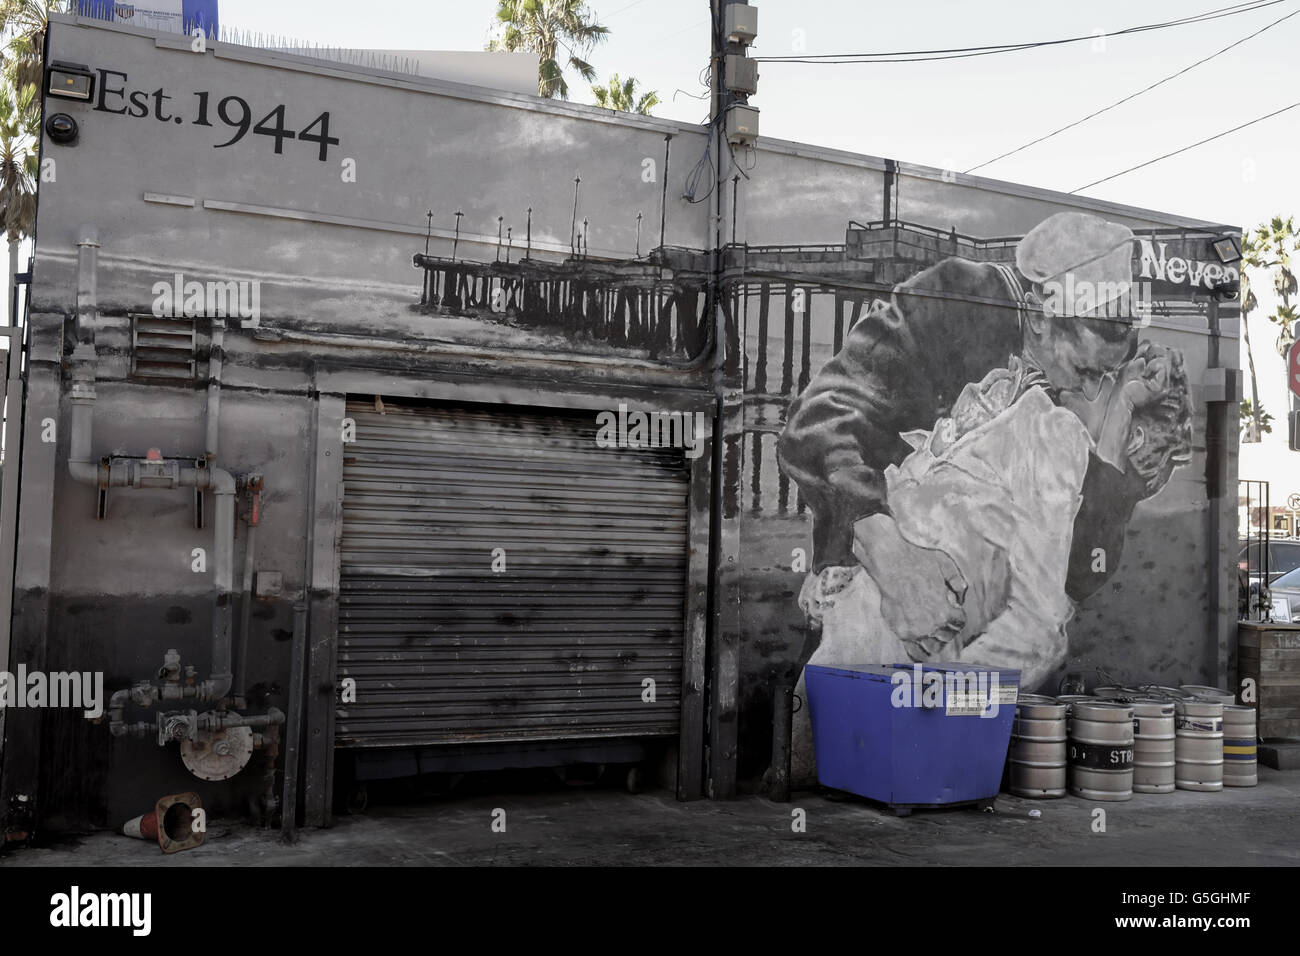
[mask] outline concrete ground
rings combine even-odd
[[[1131,801],[1108,804],[1077,799],[1031,800],[1001,794],[992,813],[970,809],[918,810],[908,818],[847,795],[796,792],[790,805],[760,797],[679,803],[665,790],[633,795],[614,788],[575,789],[555,784],[497,792],[459,793],[436,799],[391,799],[358,815],[340,817],[331,829],[305,830],[295,846],[282,843],[277,832],[212,820],[206,844],[194,850],[164,857],[155,845],[106,832],[70,839],[52,847],[20,850],[0,857],[0,867],[125,865],[182,867],[197,866],[732,865],[736,866],[879,865],[1025,865],[1216,866],[1300,865],[1300,772],[1260,768],[1257,788],[1135,796]],[[795,809],[806,812],[806,832],[792,830]],[[496,809],[505,810],[505,833],[492,830]],[[1096,807],[1105,811],[1105,832],[1094,832]]]

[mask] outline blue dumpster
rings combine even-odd
[[[852,669],[807,665],[805,679],[819,781],[824,785],[888,804],[902,813],[914,808],[992,801],[998,793],[1012,729],[1020,672],[955,663],[910,664]]]

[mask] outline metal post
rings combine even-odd
[[[291,650],[292,654],[284,760],[284,785],[281,810],[281,832],[286,842],[295,842],[297,838],[297,803],[299,772],[300,746],[302,731],[304,702],[303,697],[307,635],[307,604],[300,599],[293,607],[294,623]]]
[[[9,670],[9,656],[16,540],[16,530],[22,425],[23,387],[21,378],[22,328],[11,326],[0,330],[9,340],[3,394],[0,399],[3,403],[5,455],[3,474],[0,474],[0,670]],[[3,740],[3,712],[0,710],[0,740]]]
[[[773,726],[770,798],[776,802],[790,802],[790,792],[791,732],[793,709],[793,685],[783,680],[776,685],[773,700]]]
[[[740,571],[738,519],[733,515],[724,516],[727,464],[729,435],[739,435],[743,428],[741,406],[736,402],[738,370],[733,341],[728,340],[727,309],[723,294],[725,222],[727,197],[726,183],[732,160],[725,130],[726,87],[724,74],[727,47],[723,24],[725,4],[720,0],[711,0],[711,137],[717,153],[709,206],[709,243],[711,255],[710,300],[713,334],[712,381],[715,397],[710,484],[710,563],[713,592],[710,610],[707,705],[709,710],[709,738],[708,795],[716,799],[730,799],[737,793],[737,731],[740,639]],[[743,337],[737,315],[736,331]]]
[[[426,305],[429,300],[430,285],[432,281],[430,271],[426,262],[424,269],[424,276],[422,284],[421,305]],[[428,210],[427,216],[426,239],[424,249],[424,253],[427,259],[429,249],[431,234],[431,226],[433,214],[432,210]]]
[[[573,208],[571,223],[571,256],[576,254],[575,249],[576,227],[576,217],[578,206],[580,182],[581,182],[580,175],[576,175],[574,180],[575,186],[575,190]]]
[[[1223,572],[1221,566],[1227,558],[1221,543],[1221,511],[1226,493],[1228,462],[1227,438],[1228,402],[1212,402],[1207,404],[1206,423],[1206,475],[1208,520],[1207,525],[1207,569],[1208,627],[1211,646],[1215,649],[1217,686],[1229,686],[1226,682],[1236,679],[1231,672],[1234,654],[1227,628],[1221,620]],[[1221,365],[1219,348],[1220,342],[1219,302],[1217,292],[1212,292],[1207,307],[1207,322],[1209,334],[1207,368],[1215,368]]]
[[[670,145],[673,134],[665,134],[665,149],[664,166],[662,171],[661,202],[661,217],[659,243],[662,264],[662,253],[665,241],[667,196],[670,156]]]

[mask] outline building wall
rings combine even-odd
[[[93,104],[58,103],[81,127],[76,146],[42,145],[53,176],[42,182],[29,320],[32,336],[12,663],[105,672],[110,690],[152,675],[171,646],[206,674],[212,606],[211,581],[191,570],[192,548],[210,546],[212,530],[194,530],[192,491],[112,489],[106,519],[94,517],[94,490],[69,479],[71,357],[76,334],[78,241],[98,241],[97,393],[93,455],[202,456],[211,347],[210,324],[197,324],[193,382],[162,384],[132,375],[132,317],[153,313],[159,290],[175,280],[258,283],[259,316],[230,319],[225,336],[218,465],[266,479],[254,567],[283,573],[282,596],[255,603],[251,633],[250,706],[284,706],[294,599],[312,603],[311,722],[327,728],[334,705],[329,643],[337,594],[339,426],[343,397],[434,398],[538,406],[724,409],[717,450],[693,466],[688,676],[700,733],[709,709],[705,791],[720,796],[758,781],[770,758],[772,684],[793,679],[813,651],[792,552],[810,549],[811,512],[774,451],[791,401],[808,387],[873,301],[944,254],[977,255],[950,232],[980,240],[978,256],[1006,257],[1015,240],[1074,199],[909,168],[890,181],[880,160],[773,142],[739,157],[725,189],[710,198],[707,168],[692,200],[682,194],[707,145],[701,128],[216,44],[200,53],[179,38],[55,19],[49,59],[89,65],[97,77]],[[1102,666],[1124,679],[1211,680],[1219,671],[1228,621],[1207,623],[1206,568],[1233,550],[1229,502],[1220,546],[1207,542],[1203,395],[1207,340],[1203,303],[1146,330],[1146,337],[1184,352],[1195,412],[1193,457],[1129,521],[1122,558],[1107,589],[1082,602],[1070,626],[1070,670]],[[44,721],[39,755],[24,743],[32,715],[9,715],[3,783],[7,794],[29,790],[38,765],[43,819],[50,828],[114,825],[166,792],[195,788],[196,782],[150,741],[120,740],[60,713]],[[1190,229],[1204,252],[1204,224],[1078,201],[1097,215],[1137,230]],[[723,255],[722,318],[710,310],[710,210],[717,202],[723,238],[750,246]],[[880,252],[881,235],[849,226],[880,219],[887,190],[891,217],[921,226],[919,245]],[[196,786],[211,806],[237,806],[261,785],[249,771],[229,783]],[[251,129],[282,105],[291,140]],[[333,145],[300,136],[326,112]],[[45,417],[59,423],[54,449],[34,439]],[[235,583],[242,577],[244,523],[237,520]],[[327,764],[320,738],[308,746],[308,766]],[[1235,335],[1235,311],[1220,309],[1228,344]],[[233,139],[244,109],[248,102],[249,132]],[[810,311],[792,308],[799,289]]]

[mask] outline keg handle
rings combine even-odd
[[[1115,687],[1123,687],[1124,685],[1103,668],[1099,666],[1095,668],[1098,677],[1102,680],[1104,685]]]
[[[1083,682],[1082,675],[1077,672],[1067,672],[1058,684],[1058,695],[1066,694],[1067,690],[1067,686],[1072,687],[1077,686],[1078,690],[1073,693],[1083,694],[1087,692]]]

